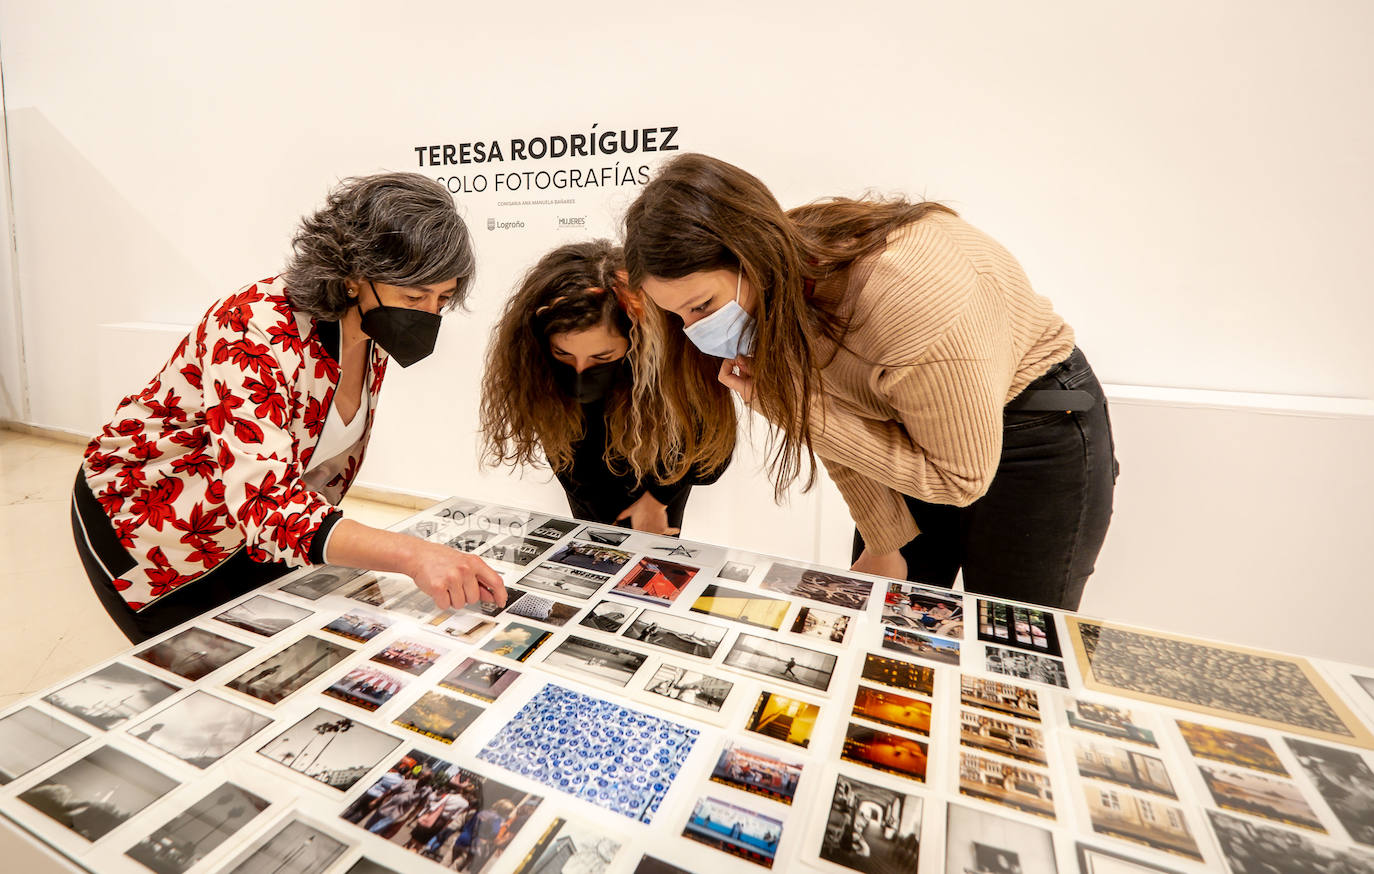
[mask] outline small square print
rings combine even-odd
[[[259,749],[261,755],[297,772],[341,791],[346,791],[401,744],[397,738],[372,728],[349,717],[322,708],[318,708]]]
[[[135,653],[136,657],[192,681],[196,681],[249,651],[252,647],[200,628],[194,627]]]
[[[844,643],[850,624],[850,616],[807,606],[803,606],[799,610],[791,628],[791,632],[804,637],[815,638],[838,644]]]
[[[179,783],[113,747],[101,747],[20,794],[18,798],[66,828],[91,841],[100,839],[176,787]]]
[[[931,720],[931,702],[890,691],[861,686],[857,686],[852,713],[856,717],[929,736]]]
[[[930,634],[957,639],[963,638],[963,599],[947,592],[941,593],[919,585],[893,582],[889,584],[885,595],[881,619],[884,624],[908,628]]]
[[[593,606],[578,624],[595,630],[610,634],[614,634],[618,632],[635,612],[638,608],[632,607],[619,602],[606,600]]]
[[[664,662],[658,668],[645,686],[646,691],[677,701],[718,713],[733,687],[733,683],[698,671]]]
[[[46,696],[43,700],[98,728],[107,730],[115,728],[179,691],[178,687],[138,670],[116,662],[62,688]]]
[[[171,705],[130,730],[131,735],[179,758],[198,768],[204,769],[232,751],[271,723],[271,719],[202,691],[195,691],[189,696]]]
[[[489,639],[481,648],[496,655],[523,662],[539,648],[552,634],[548,631],[520,623],[511,622]]]
[[[754,565],[751,565],[733,561],[729,561],[724,563],[717,575],[720,579],[743,583],[747,582],[754,570]]]
[[[491,663],[469,658],[460,663],[454,670],[440,681],[440,685],[489,703],[497,700],[503,691],[511,685],[520,673],[506,666]]]
[[[345,567],[324,566],[313,572],[281,586],[280,591],[313,601],[331,593],[361,576],[365,571],[360,569]]]
[[[962,794],[1051,819],[1055,818],[1053,796],[1048,773],[967,752],[961,752],[959,768],[959,789]]]
[[[818,705],[770,692],[763,692],[758,699],[745,726],[746,730],[777,740],[806,748],[810,742],[819,710]]]
[[[464,611],[448,615],[442,614],[429,622],[436,632],[464,643],[475,643],[496,627],[496,623],[479,614]]]
[[[0,785],[5,785],[88,739],[88,735],[32,707],[25,707],[0,719]]]
[[[325,694],[367,711],[374,711],[387,702],[405,686],[404,680],[387,672],[367,666],[363,666],[354,669],[332,685],[324,690]]]
[[[360,609],[355,609],[347,612],[321,629],[356,642],[365,642],[374,638],[391,626],[391,620],[377,613]]]
[[[839,775],[836,780],[819,858],[867,874],[882,872],[916,872],[918,868],[923,803],[920,797],[873,784],[845,775]]]
[[[531,570],[520,579],[521,585],[530,588],[577,599],[586,600],[593,595],[609,580],[609,576],[581,569],[546,563]]]
[[[551,517],[532,525],[529,533],[530,537],[551,541],[555,541],[570,533],[577,528],[579,523],[568,520]]]
[[[126,852],[127,856],[139,862],[157,874],[182,874],[234,835],[269,806],[269,802],[227,781],[146,837]]]
[[[517,601],[507,607],[506,612],[511,615],[534,620],[561,627],[577,614],[581,608],[529,593],[527,593]]]
[[[1072,728],[1114,739],[1127,741],[1152,747],[1158,747],[1154,732],[1142,713],[1124,707],[1079,699],[1067,699],[1066,716],[1069,724]]]
[[[705,796],[697,801],[688,819],[683,836],[767,868],[772,868],[782,831],[782,822],[762,814]]]
[[[483,559],[501,562],[519,567],[526,567],[541,558],[554,544],[533,538],[515,536],[504,538],[487,547],[482,554]]]
[[[719,756],[710,776],[710,780],[747,792],[760,795],[790,805],[794,797],[803,766],[801,762],[786,760],[770,753],[748,748],[728,741]]]
[[[349,649],[313,636],[306,636],[225,684],[230,688],[257,698],[269,704],[276,704],[306,685],[351,654]]]
[[[390,644],[383,650],[372,657],[373,661],[395,668],[417,676],[422,674],[450,650],[432,645],[426,641],[413,639],[399,639]]]
[[[273,636],[312,614],[311,610],[293,606],[269,597],[257,595],[217,615],[213,618],[228,624],[267,637]]]
[[[393,721],[396,725],[449,745],[483,712],[481,707],[432,691],[426,693]]]
[[[853,723],[849,723],[841,752],[841,759],[918,781],[924,781],[927,767],[928,744],[919,740]]]

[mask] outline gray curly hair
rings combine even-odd
[[[448,309],[463,304],[474,275],[474,259],[468,232],[448,191],[436,182],[417,173],[388,173],[344,179],[329,195],[324,208],[304,218],[292,242],[293,256],[283,274],[290,304],[316,317],[338,320],[352,304],[344,281],[354,277],[405,287],[429,285],[457,278],[458,284]]]

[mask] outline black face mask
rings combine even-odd
[[[373,283],[368,282],[379,305],[361,314],[361,326],[364,333],[376,342],[404,368],[432,354],[441,322],[440,315],[408,308],[382,305]]]
[[[588,367],[579,374],[573,366],[560,362],[554,362],[554,374],[556,382],[561,391],[581,404],[587,404],[602,400],[617,384],[625,370],[628,358],[622,358],[615,361]]]

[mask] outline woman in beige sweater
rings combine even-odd
[[[966,590],[1070,609],[1076,608],[1108,528],[1116,470],[1105,398],[1068,325],[1034,292],[1016,260],[1000,245],[937,203],[835,199],[784,212],[763,183],[741,169],[707,156],[688,154],[668,162],[626,213],[626,251],[630,280],[652,300],[647,316],[667,342],[663,380],[679,378],[674,370],[702,353],[723,359],[719,378],[775,426],[770,443],[771,471],[778,496],[806,469],[810,487],[818,455],[845,498],[856,524],[854,570],[949,587],[961,569]]]

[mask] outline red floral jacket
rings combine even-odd
[[[388,358],[376,343],[372,345],[363,438],[340,459],[340,471],[316,490],[302,481],[321,432],[341,373],[337,359],[327,348],[320,329],[335,327],[294,309],[286,298],[284,285],[275,277],[255,283],[215,303],[144,390],[121,401],[111,422],[88,445],[83,466],[88,484],[109,517],[121,544],[138,564],[113,583],[132,609],[138,610],[165,594],[200,577],[243,547],[254,561],[301,565],[322,563],[323,536],[313,557],[312,542],[341,518],[335,506],[350,486],[363,459]]]

